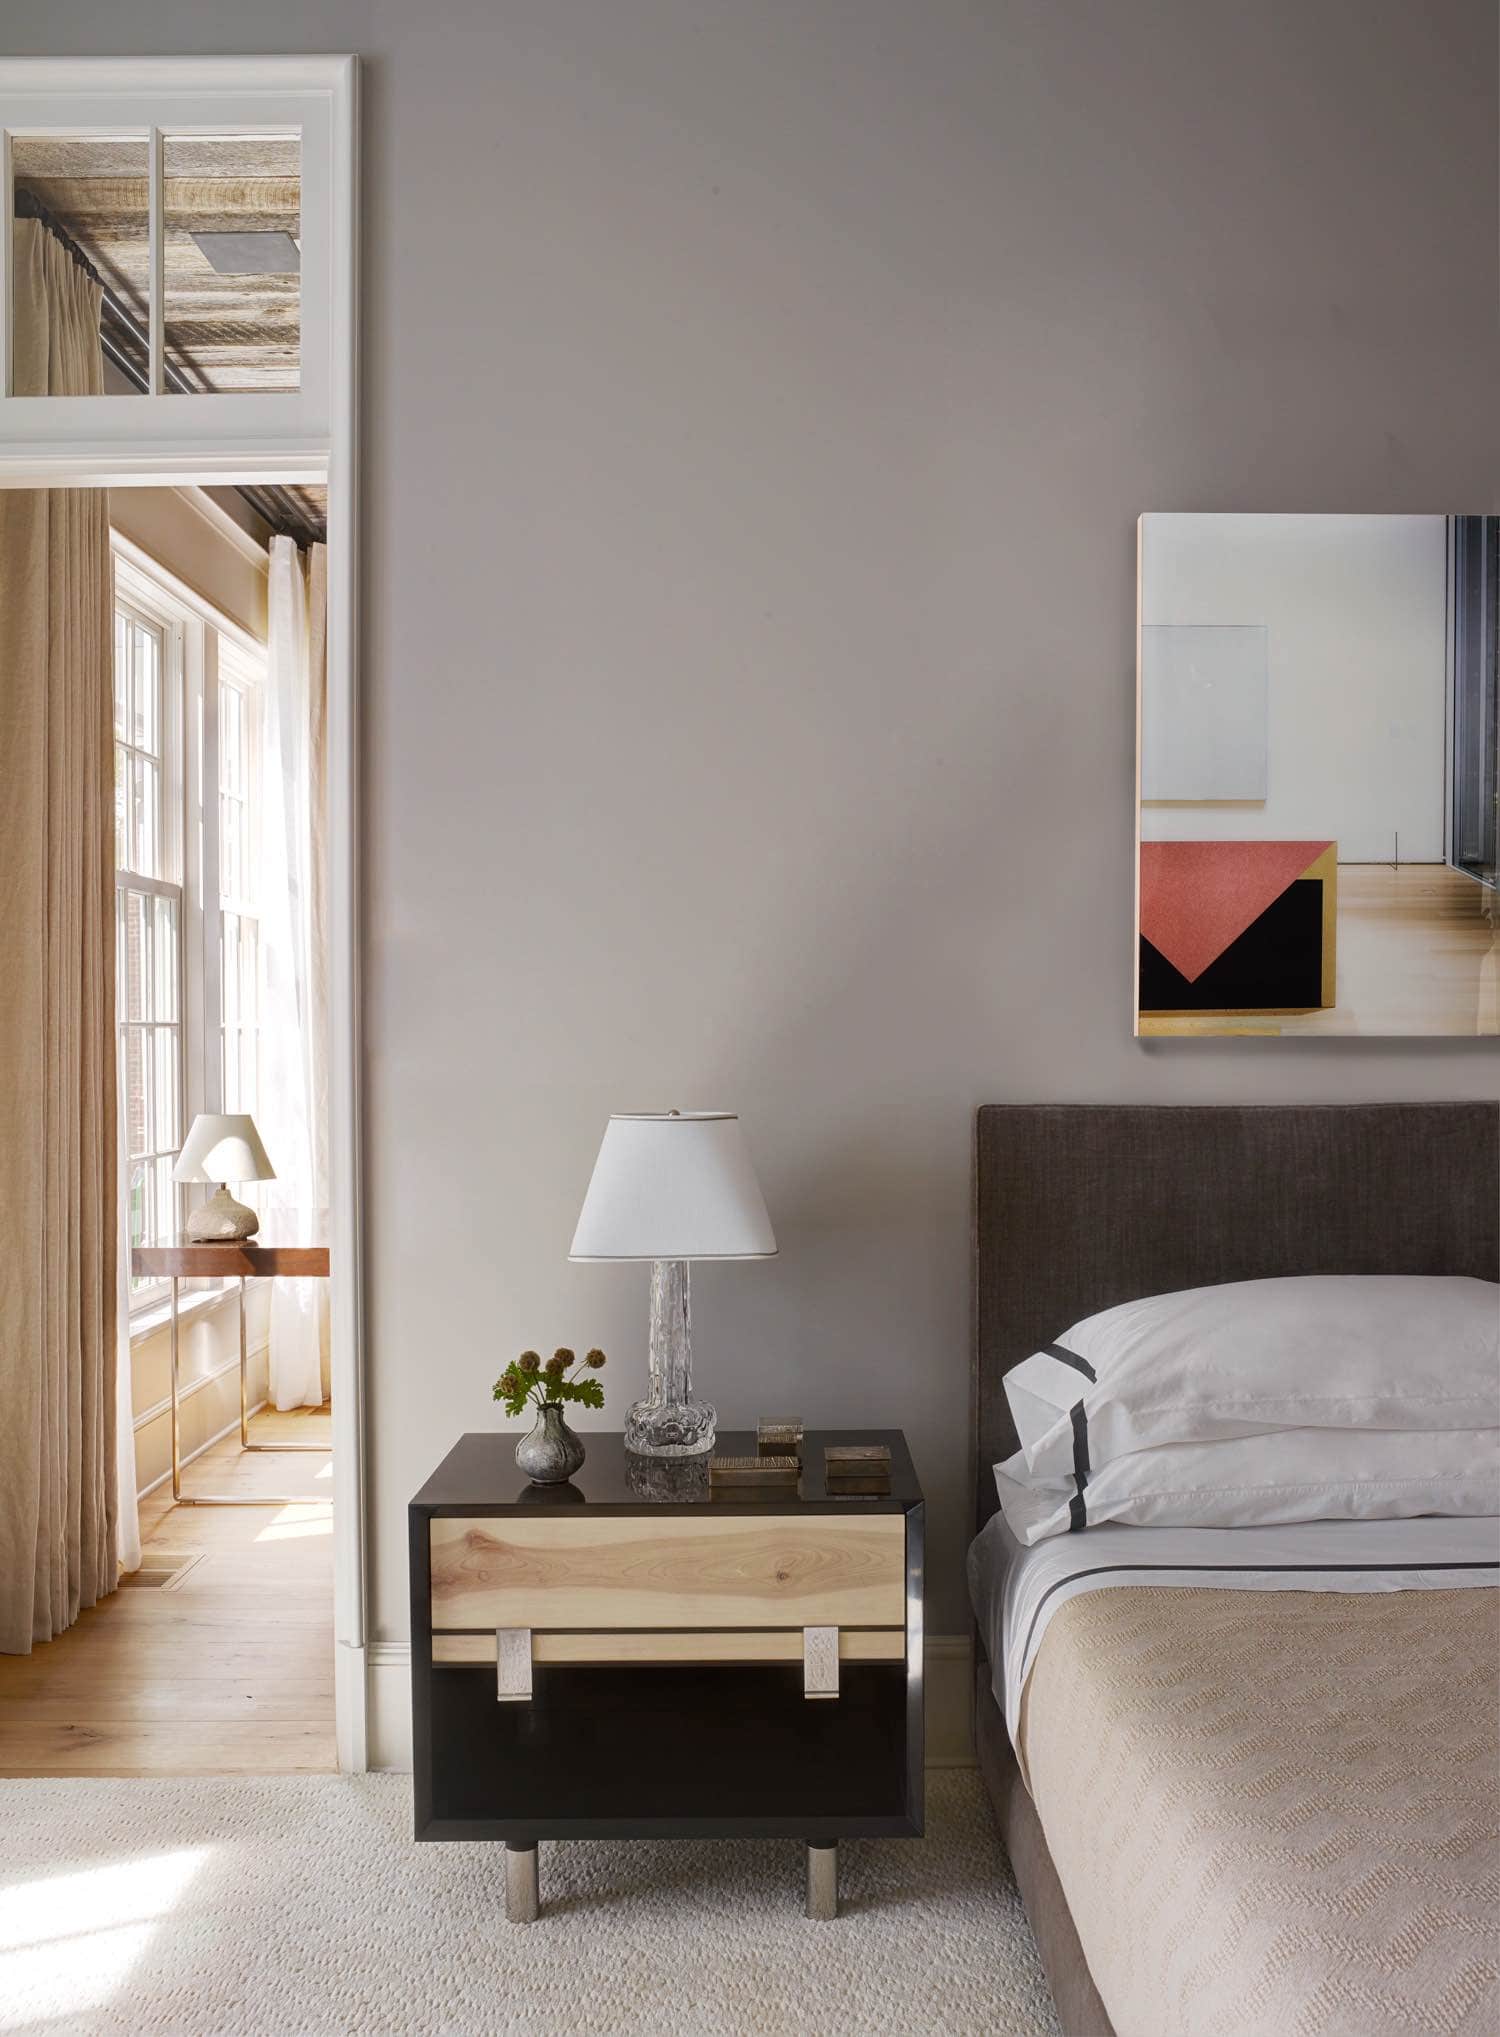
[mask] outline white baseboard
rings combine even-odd
[[[972,1652],[968,1635],[934,1635],[927,1638],[925,1658],[926,1758],[928,1768],[972,1767],[975,1762],[971,1724]],[[406,1642],[376,1642],[368,1643],[364,1651],[366,1670],[366,1751],[370,1769],[409,1772],[411,1767],[410,1649]]]
[[[367,1642],[366,1647],[366,1756],[369,1769],[410,1772],[412,1765],[412,1745],[410,1680],[410,1650],[407,1642]]]
[[[335,1647],[335,1710],[339,1772],[346,1774],[364,1773],[368,1766],[368,1703],[371,1687],[367,1647],[355,1642],[337,1641]]]

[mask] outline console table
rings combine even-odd
[[[327,1445],[298,1442],[270,1444],[250,1442],[248,1431],[247,1386],[246,1279],[252,1277],[330,1277],[330,1251],[326,1245],[271,1245],[251,1240],[134,1247],[131,1256],[131,1271],[137,1277],[171,1278],[170,1350],[170,1403],[172,1494],[174,1503],[185,1505],[282,1505],[307,1503],[308,1495],[235,1495],[183,1494],[181,1483],[179,1392],[179,1287],[181,1279],[238,1277],[239,1343],[239,1418],[241,1450],[277,1453],[327,1449]]]
[[[903,1437],[896,1431],[807,1432],[800,1485],[764,1493],[708,1491],[707,1458],[663,1460],[627,1454],[621,1434],[586,1433],[587,1462],[569,1485],[532,1486],[514,1465],[515,1432],[466,1434],[409,1504],[415,1838],[504,1842],[508,1917],[527,1923],[539,1913],[539,1839],[796,1836],[807,1842],[807,1915],[835,1915],[839,1837],[921,1835],[923,1818],[923,1497]],[[837,1494],[823,1483],[827,1443],[888,1443],[892,1457],[889,1494]],[[754,1455],[754,1434],[722,1433],[723,1455]]]

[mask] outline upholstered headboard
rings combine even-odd
[[[991,1467],[1017,1446],[1002,1385],[1005,1371],[1082,1317],[1128,1299],[1217,1282],[1315,1272],[1450,1274],[1500,1279],[1500,1109],[1485,1103],[1304,1106],[986,1106],[977,1113],[973,1397],[978,1522],[997,1507]]]

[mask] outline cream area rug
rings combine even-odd
[[[551,2037],[739,2037],[866,2037],[1056,2037],[1059,2026],[978,1775],[964,1770],[930,1775],[924,1840],[849,1842],[841,1848],[842,1916],[831,1923],[803,1919],[803,1848],[787,1841],[542,1844],[542,1920],[528,1927],[505,1924],[501,1849],[479,1844],[413,1844],[406,1777],[0,1781],[0,2029],[56,2037],[166,2033],[176,2037],[335,2037],[335,2033]]]

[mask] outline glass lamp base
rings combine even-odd
[[[710,1452],[715,1442],[716,1414],[712,1405],[696,1400],[672,1403],[643,1399],[633,1404],[627,1412],[624,1435],[625,1450],[644,1456],[668,1458],[692,1457]]]

